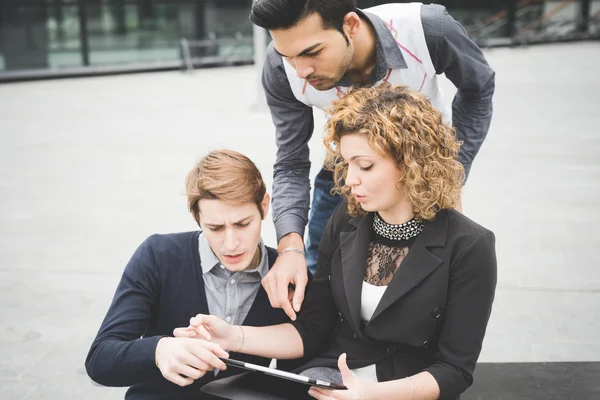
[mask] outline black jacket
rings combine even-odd
[[[495,239],[493,233],[454,210],[441,210],[433,221],[425,222],[423,231],[415,240],[384,294],[372,318],[366,325],[360,321],[361,292],[369,243],[372,237],[372,213],[353,219],[346,214],[347,203],[342,202],[327,224],[320,244],[317,271],[307,291],[306,299],[297,320],[293,323],[302,337],[306,358],[315,357],[300,369],[318,366],[336,367],[339,355],[345,351],[350,369],[363,367],[375,363],[379,382],[407,377],[424,370],[430,372],[439,384],[442,400],[457,399],[473,382],[472,374],[480,352],[494,297],[496,281]]]
[[[172,336],[173,328],[189,326],[189,319],[199,313],[209,314],[198,248],[199,231],[183,233],[151,236],[139,246],[126,267],[110,307],[88,354],[85,365],[88,374],[95,382],[108,386],[131,386],[126,395],[126,399],[201,399],[203,395],[199,391],[199,387],[215,379],[211,372],[187,387],[180,387],[163,378],[155,363],[155,351],[158,340],[164,336]],[[271,308],[266,292],[261,286],[243,325],[256,326],[273,325],[289,321],[283,310]],[[231,358],[268,366],[271,359],[231,353]],[[242,371],[234,367],[218,373],[219,379]],[[274,264],[278,253],[273,249],[267,248],[270,268]]]

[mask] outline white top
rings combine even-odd
[[[363,281],[361,297],[361,317],[364,323],[369,321],[373,315],[383,295],[387,288],[387,286],[376,286]]]
[[[373,315],[387,288],[387,286],[378,286],[372,285],[363,281],[361,297],[361,318],[365,323],[369,321]],[[372,363],[372,365],[352,370],[359,378],[375,382],[378,382],[376,371],[376,365]]]

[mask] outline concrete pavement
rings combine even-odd
[[[138,244],[151,234],[196,229],[187,211],[183,192],[185,175],[198,158],[211,149],[226,147],[241,151],[257,162],[270,188],[275,149],[269,112],[253,110],[255,75],[252,67],[196,70],[192,75],[175,72],[8,84],[0,86],[0,375],[0,399],[119,399],[125,390],[95,387],[86,376],[83,361],[109,304],[125,264]],[[600,320],[593,316],[600,303],[600,263],[596,254],[600,216],[600,74],[600,42],[589,42],[486,51],[487,58],[497,72],[494,123],[476,160],[463,196],[465,214],[496,233],[500,284],[480,361],[600,361]],[[320,137],[325,118],[317,111],[317,131],[310,143],[313,166],[324,158]],[[263,225],[266,244],[275,244],[271,219]],[[446,81],[444,86],[451,100],[452,85]]]

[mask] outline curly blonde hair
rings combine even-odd
[[[402,185],[406,197],[412,204],[414,216],[422,220],[432,220],[440,209],[452,208],[457,204],[465,176],[463,167],[457,159],[460,146],[454,129],[442,120],[442,115],[423,94],[411,90],[404,86],[384,84],[376,87],[367,87],[354,89],[343,98],[334,102],[329,110],[330,118],[327,122],[325,136],[323,140],[327,151],[325,166],[334,172],[334,187],[332,192],[340,194],[348,201],[348,212],[352,217],[366,214],[351,194],[351,189],[344,184],[347,173],[347,168],[342,159],[340,152],[340,140],[342,136],[350,134],[361,134],[366,137],[371,147],[384,157],[391,157],[402,175],[398,183]]]

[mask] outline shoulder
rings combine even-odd
[[[342,199],[343,200],[339,203],[331,217],[330,222],[331,224],[337,231],[342,232],[349,230],[354,226],[352,222],[353,222],[357,219],[349,215],[348,210],[348,204],[346,200]]]
[[[283,64],[283,58],[275,51],[273,42],[271,41],[268,46],[266,52],[265,63],[263,67],[263,78],[265,82],[275,84],[279,83],[284,80],[288,81],[287,80],[287,76],[285,72],[285,68]]]
[[[271,247],[267,246],[265,246],[267,253],[269,268],[271,268],[274,264],[278,256],[278,254],[277,250]]]
[[[198,249],[198,238],[201,231],[191,231],[189,232],[163,234],[154,234],[150,236],[144,241],[140,247],[143,248],[152,253],[156,260],[173,257],[182,258],[189,257],[192,251]]]
[[[283,60],[281,56],[275,50],[273,41],[271,41],[268,46],[267,48],[265,62],[266,60],[265,67],[266,67],[272,68],[270,69],[275,69],[283,67]]]
[[[422,25],[425,36],[429,36],[442,37],[444,34],[444,25],[445,19],[449,17],[446,7],[438,4],[428,4],[426,5],[422,5],[420,15]]]
[[[452,264],[456,264],[468,258],[478,265],[488,264],[495,269],[495,234],[489,229],[472,220],[463,214],[455,210],[445,210],[448,220],[447,243],[452,249]],[[494,261],[489,263],[483,260]]]
[[[450,231],[463,232],[467,235],[471,237],[478,236],[483,233],[488,233],[493,235],[493,232],[485,227],[474,221],[464,214],[453,209],[449,210],[444,210],[447,215],[449,228]]]

